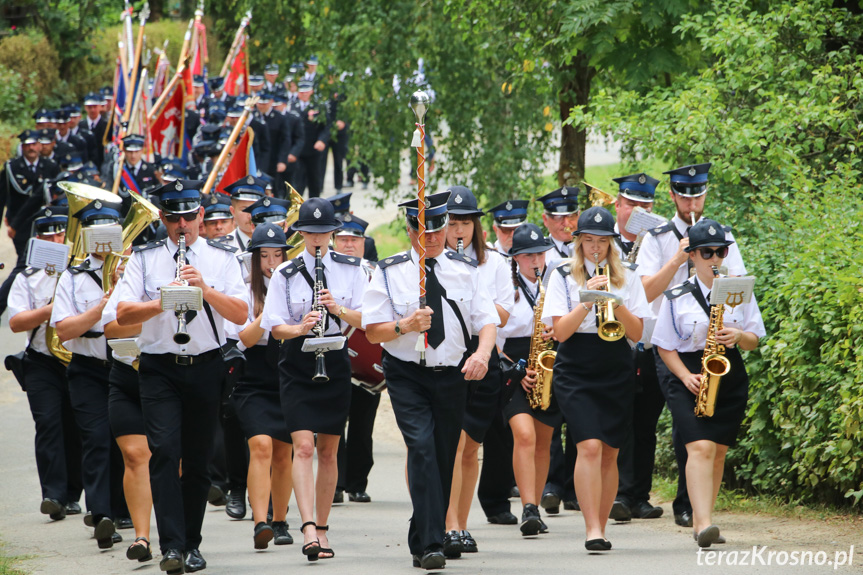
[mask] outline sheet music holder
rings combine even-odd
[[[623,305],[623,300],[621,296],[602,290],[580,290],[579,292],[580,302],[603,302],[609,300],[613,301],[618,305]]]
[[[140,354],[140,350],[137,344],[137,338],[118,338],[116,339],[108,339],[107,342],[109,346],[118,356],[131,357],[136,357]]]
[[[46,273],[50,275],[62,273],[66,268],[69,260],[70,246],[64,244],[56,243],[32,237],[29,241],[27,250],[26,265],[38,269],[44,269]]]
[[[110,225],[96,226],[82,229],[82,234],[85,252],[101,254],[118,253],[123,253],[122,236],[122,227],[118,224],[108,224]]]
[[[203,300],[202,289],[198,287],[188,286],[163,286],[160,290],[161,309],[173,311],[200,311],[203,307]]]
[[[666,223],[666,219],[659,215],[648,211],[641,207],[635,207],[632,211],[625,227],[626,231],[637,236],[643,233],[645,233]]]
[[[710,304],[715,305],[724,304],[733,307],[750,302],[752,297],[756,277],[748,276],[743,277],[724,277],[715,279],[711,291]]]

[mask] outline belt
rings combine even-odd
[[[151,354],[141,353],[142,357],[157,359],[163,361],[168,361],[175,364],[187,366],[196,365],[211,361],[221,356],[221,350],[218,348],[196,355],[179,355],[171,353],[157,354]]]
[[[72,361],[78,363],[92,367],[105,369],[110,367],[111,363],[109,360],[103,360],[99,358],[89,356],[80,354],[72,354]]]

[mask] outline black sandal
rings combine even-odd
[[[334,552],[332,548],[325,548],[321,547],[319,553],[324,555],[324,553],[329,554],[325,556],[320,554],[319,557],[321,559],[333,558],[335,556]],[[328,531],[328,526],[317,526],[316,529],[323,531]]]
[[[302,546],[302,553],[307,557],[308,561],[316,561],[319,559],[318,555],[321,551],[319,540],[316,539],[307,543]],[[301,525],[300,531],[304,534],[304,529],[310,525],[317,527],[314,521],[307,521]]]
[[[146,537],[137,537],[134,542],[128,548],[126,554],[127,559],[132,560],[136,560],[140,562],[144,562],[154,559],[150,547],[150,543]],[[146,545],[138,545],[142,540]]]

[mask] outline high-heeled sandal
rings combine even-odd
[[[137,537],[134,542],[134,543],[129,546],[126,553],[127,559],[132,560],[136,560],[140,562],[144,562],[154,559],[150,547],[150,543],[146,537]],[[146,545],[139,545],[143,541]]]
[[[321,550],[320,544],[318,538],[303,545],[301,551],[307,557],[308,561],[316,561],[319,559],[318,555]],[[313,526],[317,529],[318,527],[314,521],[307,521],[301,525],[300,531],[304,534],[304,529],[309,525]]]
[[[333,558],[335,554],[332,548],[327,548],[321,547],[319,553],[319,558],[322,559]],[[323,526],[317,526],[316,529],[322,531],[328,531],[328,526],[327,525]],[[327,555],[322,555],[326,553]]]

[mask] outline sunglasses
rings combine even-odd
[[[715,248],[698,248],[699,253],[704,260],[710,260],[715,254],[718,258],[723,259],[727,256],[729,249],[726,245],[722,247]]]
[[[199,212],[197,210],[195,211],[181,214],[171,213],[164,214],[165,220],[170,223],[178,223],[181,218],[188,222],[192,222],[196,220]]]

